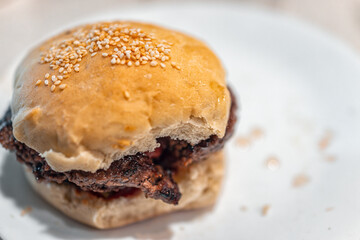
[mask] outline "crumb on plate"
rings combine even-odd
[[[243,205],[243,206],[240,207],[240,210],[243,212],[245,212],[249,209],[247,207]]]
[[[254,141],[261,138],[264,134],[264,131],[259,127],[253,127],[248,134],[247,134],[237,137],[236,144],[240,147],[245,148],[251,145],[253,142]]]
[[[307,175],[303,174],[299,174],[295,176],[292,183],[293,187],[298,188],[296,187],[301,187],[309,183],[310,179]]]
[[[327,130],[319,141],[318,144],[319,149],[322,151],[326,149],[331,143],[331,142],[333,139],[333,135],[332,131],[328,130],[328,132]]]
[[[325,209],[326,212],[330,212],[330,211],[334,210],[334,207],[329,207]]]
[[[266,216],[268,213],[270,209],[270,205],[267,204],[263,206],[261,211],[262,215],[262,216]]]
[[[32,209],[29,205],[28,207],[24,208],[21,213],[21,216],[24,216],[32,211]]]
[[[280,162],[277,157],[273,156],[269,156],[266,160],[265,163],[266,167],[270,170],[274,170],[272,171],[279,169],[280,165]]]
[[[325,157],[325,161],[329,162],[330,163],[335,162],[337,160],[336,156],[332,155],[328,155],[326,156]]]

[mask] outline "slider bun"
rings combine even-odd
[[[45,200],[70,217],[78,221],[96,228],[103,229],[118,227],[167,213],[188,209],[193,209],[212,206],[215,202],[220,189],[221,182],[224,172],[224,159],[222,151],[211,155],[205,160],[199,163],[194,163],[185,170],[176,174],[174,177],[178,183],[182,193],[182,197],[178,205],[171,205],[158,200],[147,198],[142,193],[129,197],[122,197],[110,200],[105,200],[85,192],[80,192],[70,185],[60,185],[55,183],[37,182],[29,169],[24,167],[26,176],[34,190],[40,194]]]
[[[53,71],[48,63],[39,64],[41,52],[46,52],[52,44],[71,38],[76,31],[86,30],[94,26],[94,24],[78,27],[58,35],[34,48],[25,58],[18,68],[15,76],[14,91],[11,106],[12,110],[13,132],[16,139],[39,152],[54,170],[60,172],[72,170],[95,171],[102,168],[107,169],[113,161],[127,155],[132,155],[138,152],[153,151],[158,145],[155,139],[165,136],[169,136],[174,139],[181,139],[195,144],[211,135],[224,136],[229,113],[231,99],[225,81],[224,70],[218,58],[203,42],[181,33],[152,25],[132,22],[114,22],[106,24],[127,24],[129,28],[140,29],[147,33],[151,33],[159,41],[163,40],[172,43],[169,61],[164,62],[166,67],[161,67],[160,62],[155,67],[148,64],[137,66],[130,66],[110,63],[111,58],[101,56],[107,51],[101,50],[94,57],[89,53],[81,59],[78,73],[73,70],[67,79],[61,80],[67,87],[61,91],[58,85],[52,93],[50,89],[52,75],[58,75],[59,68]],[[45,73],[50,73],[49,86],[44,85]],[[37,80],[41,80],[39,85],[35,87]]]

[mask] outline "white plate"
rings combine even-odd
[[[111,1],[107,4],[90,1],[83,8],[79,8],[77,1],[43,1],[39,3],[17,1],[3,9],[0,18],[1,46],[1,73],[5,73],[0,81],[0,110],[5,110],[11,95],[11,77],[18,58],[35,41],[67,26],[96,19],[130,18],[150,21],[185,31],[206,40],[222,59],[227,70],[229,82],[241,97],[242,105],[242,118],[235,137],[228,145],[228,167],[222,193],[216,206],[210,210],[187,212],[168,215],[119,229],[106,231],[97,231],[72,221],[55,210],[36,195],[29,188],[13,155],[0,148],[0,235],[5,239],[150,239],[287,239],[360,239],[360,175],[359,126],[360,61],[353,51],[337,40],[305,23],[263,10],[241,5],[231,4],[222,5],[185,3],[180,5],[145,3],[136,8],[123,6],[119,2]],[[261,139],[252,141],[251,146],[244,148],[235,143],[238,136],[246,136],[255,127],[260,127],[265,133]],[[320,152],[318,143],[327,131],[332,131],[333,137],[328,148]],[[269,170],[264,163],[269,156],[275,156],[280,162],[280,168],[275,171]],[[309,182],[298,188],[293,187],[294,176],[302,174],[309,178]],[[21,210],[31,205],[33,211],[21,217]],[[261,209],[267,204],[271,207],[264,217]],[[324,160],[329,156],[336,156],[336,161],[331,162]]]

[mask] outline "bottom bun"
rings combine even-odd
[[[219,192],[224,171],[224,159],[223,152],[218,152],[209,156],[206,160],[193,164],[185,170],[181,171],[174,175],[174,179],[178,183],[182,196],[178,205],[172,205],[165,203],[160,200],[155,200],[150,198],[146,198],[142,192],[133,196],[123,197],[107,200],[89,193],[80,191],[71,185],[60,184],[45,182],[37,182],[31,172],[27,168],[25,172],[27,177],[34,190],[40,194],[45,200],[70,217],[78,221],[96,228],[103,229],[113,228],[122,226],[143,220],[163,214],[177,211],[193,209],[211,206],[215,203],[217,196]]]

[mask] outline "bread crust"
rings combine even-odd
[[[204,43],[188,35],[153,25],[133,22],[113,22],[111,23],[127,24],[132,28],[140,28],[145,32],[153,34],[158,41],[165,40],[172,43],[169,62],[165,62],[166,67],[146,65],[132,66],[112,64],[109,58],[102,57],[103,51],[92,57],[90,53],[82,58],[79,72],[72,72],[67,79],[61,80],[68,86],[63,90],[50,91],[51,79],[48,87],[43,84],[36,86],[37,79],[44,81],[46,73],[58,75],[58,70],[51,70],[48,64],[39,64],[41,52],[46,51],[55,42],[68,39],[78,30],[91,28],[94,24],[81,26],[60,34],[34,48],[25,58],[17,70],[15,77],[14,92],[11,106],[12,110],[13,132],[16,139],[42,154],[53,170],[60,172],[75,170],[81,170],[94,172],[98,169],[107,169],[114,160],[140,152],[153,151],[158,145],[155,138],[168,136],[174,139],[182,139],[194,144],[213,135],[223,137],[228,119],[231,99],[225,81],[225,72],[218,58]],[[172,67],[171,62],[175,62],[178,67]]]
[[[182,210],[196,209],[210,206],[214,204],[219,193],[224,172],[224,153],[220,151],[209,156],[206,160],[193,164],[186,169],[179,171],[174,177],[178,184],[182,193],[182,197],[178,205],[173,205],[167,204],[161,201],[147,198],[141,193],[132,196],[106,200],[85,192],[80,192],[71,185],[60,185],[55,183],[43,182],[37,182],[30,170],[25,168],[25,174],[33,189],[43,197],[49,203],[68,216],[78,221],[93,227],[101,229],[115,228],[164,214]]]

